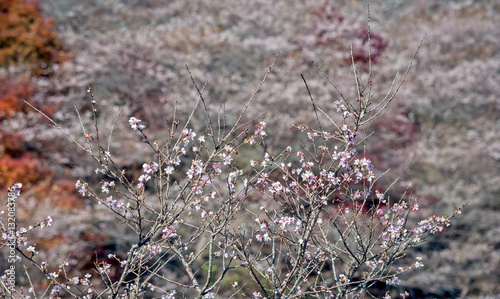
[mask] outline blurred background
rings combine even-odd
[[[154,0],[96,0],[74,1],[1,0],[0,5],[0,186],[3,202],[7,197],[7,189],[16,181],[24,184],[16,212],[19,226],[27,226],[50,215],[55,219],[54,227],[34,236],[42,259],[57,262],[67,259],[76,273],[90,271],[97,255],[104,257],[113,250],[125,249],[133,241],[109,215],[75,193],[75,180],[82,179],[98,184],[93,172],[97,166],[45,120],[21,100],[26,100],[51,117],[78,140],[85,140],[75,109],[79,109],[84,124],[92,124],[89,85],[97,103],[101,135],[106,136],[118,116],[111,147],[115,162],[130,170],[139,169],[149,154],[127,127],[130,115],[143,119],[151,135],[160,138],[167,120],[172,120],[174,107],[180,121],[185,120],[198,96],[187,71],[187,65],[200,86],[208,81],[204,95],[212,111],[224,113],[230,125],[255,89],[276,54],[280,54],[274,69],[249,112],[249,119],[265,112],[264,119],[272,129],[271,146],[280,149],[297,142],[289,129],[290,124],[314,124],[315,118],[301,75],[305,77],[318,106],[330,113],[336,112],[334,101],[340,98],[312,61],[317,63],[348,99],[356,98],[350,50],[366,84],[368,76],[368,1],[332,1]],[[425,268],[402,277],[400,288],[422,297],[500,297],[500,25],[500,3],[494,0],[418,1],[386,0],[369,5],[374,99],[382,99],[389,90],[396,74],[405,70],[423,38],[423,43],[407,78],[387,112],[365,128],[366,133],[374,133],[365,150],[379,173],[390,170],[380,181],[381,187],[387,187],[398,178],[390,193],[399,197],[410,182],[421,207],[421,215],[450,213],[464,202],[470,202],[449,229],[428,239],[427,243],[415,250],[423,259]],[[201,111],[193,120],[194,129],[203,129],[205,117]]]

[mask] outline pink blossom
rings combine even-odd
[[[173,166],[167,166],[164,170],[166,175],[169,175],[173,173],[175,169],[174,168]]]
[[[418,269],[423,267],[424,265],[422,261],[422,257],[418,257],[416,258],[417,260],[415,264],[415,267],[418,268]]]
[[[396,276],[395,276],[390,279],[386,280],[386,284],[391,285],[399,285],[400,282],[398,277]]]
[[[166,294],[162,295],[161,299],[175,299],[175,296],[176,292],[177,291],[173,290],[171,291]]]
[[[131,127],[134,131],[137,130],[141,130],[145,128],[145,126],[140,124],[141,120],[138,119],[134,117],[130,117],[129,122]]]
[[[233,159],[231,155],[230,154],[222,153],[219,156],[219,157],[224,165],[229,165]]]
[[[86,196],[88,192],[87,187],[88,189],[88,187],[87,183],[83,182],[79,180],[78,179],[74,187],[78,188],[78,192],[83,196]]]
[[[49,216],[46,218],[47,226],[51,226],[54,220],[53,220],[52,216]]]
[[[172,226],[168,226],[162,231],[164,234],[162,236],[163,239],[173,239],[177,237],[176,229]]]
[[[267,134],[264,130],[265,126],[266,128],[266,124],[265,122],[261,122],[255,126],[258,128],[254,131],[255,136],[263,136],[261,137],[267,136]]]
[[[98,269],[101,274],[109,275],[109,274],[111,270],[111,265],[107,263],[103,262],[102,262],[100,266],[99,265]]]
[[[260,163],[258,161],[250,160],[250,163],[251,167],[254,167],[258,165]]]
[[[158,169],[158,164],[157,162],[154,162],[150,163],[144,163],[143,166],[144,172],[148,173],[146,174],[156,173]]]
[[[53,287],[51,291],[51,295],[53,295],[57,293],[61,290],[61,287],[57,285]]]
[[[114,188],[115,186],[115,185],[114,181],[110,181],[112,182],[103,182],[101,187],[101,191],[104,193],[110,194],[109,193],[109,188]]]
[[[296,221],[297,220],[293,217],[281,217],[278,221],[278,222],[283,230],[289,227],[295,223]]]

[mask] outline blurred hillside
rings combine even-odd
[[[91,0],[79,1],[41,1],[37,7],[44,16],[52,18],[56,37],[44,31],[52,39],[48,62],[21,62],[11,59],[0,67],[2,95],[2,157],[0,161],[3,170],[17,169],[30,175],[19,176],[36,191],[23,195],[27,212],[22,220],[43,218],[56,212],[72,217],[60,217],[59,227],[72,227],[65,234],[44,236],[46,248],[66,242],[59,250],[71,255],[77,270],[86,269],[85,254],[99,251],[104,255],[121,233],[106,224],[112,217],[96,219],[91,214],[100,215],[91,204],[78,199],[72,191],[72,181],[80,178],[91,179],[95,166],[57,131],[16,100],[26,98],[46,111],[82,141],[83,134],[73,106],[83,111],[83,123],[92,123],[87,87],[91,86],[99,108],[100,124],[107,135],[122,107],[111,148],[117,163],[131,169],[140,168],[147,153],[128,132],[127,120],[131,115],[144,119],[152,135],[161,137],[163,127],[176,108],[178,120],[188,115],[198,96],[186,69],[187,65],[200,86],[208,82],[204,93],[212,112],[225,114],[227,124],[233,123],[242,104],[247,101],[276,53],[281,53],[275,68],[259,94],[248,118],[261,116],[275,132],[271,145],[278,150],[296,142],[289,129],[290,124],[314,123],[315,119],[308,95],[299,74],[304,74],[317,105],[325,111],[333,113],[338,94],[312,62],[316,61],[347,98],[356,98],[350,50],[365,79],[368,70],[367,7],[365,1],[219,1]],[[400,288],[411,291],[414,297],[469,297],[500,296],[500,76],[500,5],[495,1],[410,1],[388,0],[370,5],[374,97],[384,98],[397,72],[404,72],[424,35],[424,41],[408,77],[388,111],[365,130],[373,135],[366,148],[379,173],[391,169],[379,182],[386,187],[399,177],[391,192],[397,198],[411,181],[415,195],[420,199],[422,214],[450,212],[465,201],[471,202],[445,233],[433,238],[417,250],[424,258],[425,269],[403,277]],[[202,129],[204,116],[200,113],[192,124]],[[15,179],[10,177],[1,181],[3,189]]]

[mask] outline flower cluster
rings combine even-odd
[[[438,216],[434,215],[426,219],[419,222],[418,224],[412,231],[416,236],[420,236],[427,231],[433,234],[437,232],[441,232],[444,228],[450,226],[450,218],[446,216]]]
[[[88,187],[87,183],[84,182],[78,179],[75,185],[75,186],[78,190],[78,191],[82,196],[86,196],[88,193]]]
[[[146,126],[141,124],[141,120],[137,118],[133,117],[130,117],[129,122],[129,123],[131,127],[134,131],[138,130],[142,130],[146,128]]]
[[[182,141],[185,148],[190,142],[191,141],[195,139],[196,135],[196,133],[191,130],[193,129],[183,129],[182,131],[183,137]],[[203,140],[205,139],[201,139],[200,142]]]
[[[244,142],[249,144],[252,145],[256,144],[259,137],[262,138],[266,137],[267,135],[268,134],[264,130],[267,124],[264,122],[260,122],[260,123],[256,125],[256,129],[254,132],[254,134],[244,140]]]
[[[109,194],[109,190],[110,188],[114,188],[115,186],[115,182],[113,181],[109,182],[102,182],[101,191],[104,193]]]
[[[169,226],[164,228],[162,238],[165,239],[174,239],[178,237],[176,230],[174,226]]]
[[[156,162],[152,162],[150,163],[144,163],[143,165],[143,169],[145,173],[149,174],[153,174],[157,172],[158,168],[158,163]]]
[[[109,207],[116,211],[122,211],[125,207],[124,201],[120,200],[113,199],[113,196],[109,196],[106,200],[106,203],[108,206]]]

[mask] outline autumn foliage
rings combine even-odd
[[[53,21],[42,17],[37,1],[11,0],[2,0],[0,4],[0,66],[6,69],[10,66],[17,66],[21,68],[17,71],[10,71],[6,74],[0,76],[0,121],[16,122],[19,115],[24,117],[30,112],[22,100],[29,100],[36,91],[35,84],[32,83],[32,77],[18,73],[24,69],[29,70],[31,76],[45,76],[50,74],[50,68],[53,64],[62,62],[64,58],[64,47],[52,30]],[[4,191],[16,181],[21,181],[29,185],[37,183],[47,177],[50,172],[42,170],[42,162],[37,157],[39,152],[28,149],[23,136],[17,132],[2,126],[0,130],[0,189]]]
[[[39,11],[37,1],[13,0],[4,0],[0,2],[0,66],[18,65],[22,65],[31,70],[34,75],[43,75],[52,64],[64,61],[64,47],[55,34],[52,29],[54,22],[50,19],[43,19]]]

